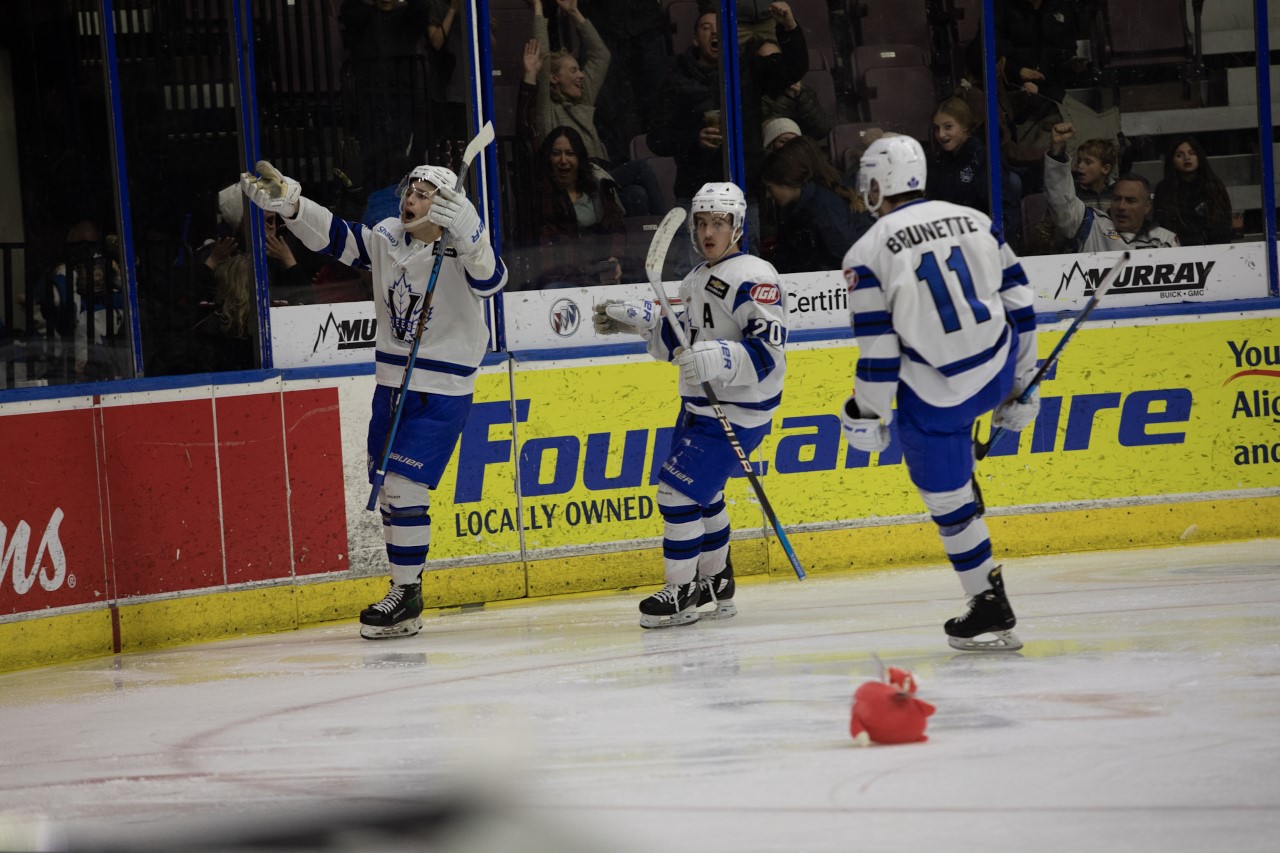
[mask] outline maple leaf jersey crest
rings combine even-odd
[[[407,281],[406,273],[402,271],[399,277],[387,290],[385,299],[392,333],[398,340],[404,341],[413,335],[421,309],[422,295],[414,292]]]

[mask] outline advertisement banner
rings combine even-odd
[[[361,301],[328,304],[273,307],[270,311],[273,365],[284,368],[342,364],[372,364],[376,339],[376,321],[373,301]]]
[[[1175,302],[1216,302],[1267,296],[1265,243],[1244,243],[1223,245],[1137,251],[1107,296],[1104,308],[1165,305]],[[504,295],[508,349],[549,349],[617,344],[625,338],[595,335],[589,319],[596,303],[611,299],[652,299],[651,287],[643,283],[594,287],[520,292]],[[1082,307],[1097,283],[1122,252],[1030,256],[1020,260],[1036,293],[1037,313],[1056,313]],[[845,283],[839,271],[786,274],[780,277],[788,295],[789,332],[823,329],[847,335],[849,322]],[[669,296],[678,293],[679,281],[665,283]]]
[[[88,398],[63,400],[53,411],[40,411],[21,403],[7,404],[0,419],[0,446],[4,446],[4,460],[0,468],[0,616],[106,601],[109,593],[104,550],[105,544],[100,501],[99,464],[95,448],[94,412]]]
[[[991,508],[1213,494],[1280,487],[1280,345],[1274,318],[1129,327],[1095,323],[1079,332],[1043,384],[1041,415],[1023,434],[1008,436],[979,467],[979,479]],[[594,361],[543,362],[515,369],[517,454],[513,456],[509,402],[497,393],[476,405],[437,506],[432,558],[519,550],[521,531],[530,557],[543,549],[568,549],[660,536],[662,523],[652,502],[656,477],[677,411],[673,368],[639,355]],[[783,404],[756,460],[761,481],[785,526],[805,529],[924,514],[923,504],[907,476],[896,439],[884,453],[872,455],[849,449],[841,433],[837,411],[852,386],[856,347],[790,347]],[[746,481],[731,479],[726,495],[735,529],[760,528],[764,522]],[[1038,339],[1041,356],[1048,354],[1063,332],[1043,331]],[[514,495],[518,475],[522,499]]]
[[[1086,327],[1075,336],[1041,387],[1041,415],[1022,435],[1007,436],[979,466],[979,479],[990,507],[1034,505],[1153,496],[1191,495],[1280,486],[1280,416],[1273,398],[1280,389],[1280,340],[1273,319],[1133,327]],[[836,413],[850,385],[856,349],[837,348],[790,352],[788,382],[771,461],[780,478],[769,481],[771,499],[789,519],[830,520],[886,517],[923,512],[923,507],[903,468],[898,441],[873,458],[845,446]],[[1040,354],[1048,354],[1062,332],[1043,332],[1038,339]]]

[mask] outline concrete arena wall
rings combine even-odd
[[[354,618],[385,586],[385,561],[378,518],[365,511],[365,427],[372,375],[288,378],[8,403],[0,411],[0,670]],[[1280,536],[1280,395],[1271,396],[1280,372],[1280,339],[1274,314],[1092,323],[1080,332],[1043,388],[1039,422],[980,464],[994,546],[1002,558],[1081,550]],[[481,369],[473,412],[452,465],[433,497],[433,547],[423,587],[429,606],[440,607],[661,583],[661,524],[653,504],[654,480],[676,414],[672,368],[638,355],[535,362],[518,355]],[[850,386],[856,351],[847,340],[791,345],[785,401],[755,464],[806,570],[815,573],[941,563],[941,549],[894,446],[874,459],[844,446],[835,414]],[[727,488],[738,573],[790,577],[791,571],[743,477]],[[1040,354],[1047,354],[1066,325],[1041,330]]]

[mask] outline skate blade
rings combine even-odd
[[[700,614],[695,608],[691,607],[684,611],[670,616],[664,616],[641,614],[640,619],[640,626],[647,629],[677,627],[694,623],[700,619]]]
[[[952,648],[963,651],[1015,651],[1023,648],[1023,643],[1013,631],[997,631],[978,635],[972,638],[948,637],[948,642]],[[982,637],[990,637],[991,639],[979,639]]]
[[[737,611],[736,607],[732,601],[719,601],[713,609],[698,612],[701,618],[711,620],[731,618],[736,615]]]
[[[362,624],[360,628],[360,637],[372,640],[405,637],[416,635],[422,628],[421,619],[415,618],[410,620],[406,620],[391,626],[375,626]]]

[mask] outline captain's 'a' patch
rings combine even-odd
[[[726,297],[730,290],[729,284],[711,275],[705,286],[706,291],[722,299]]]

